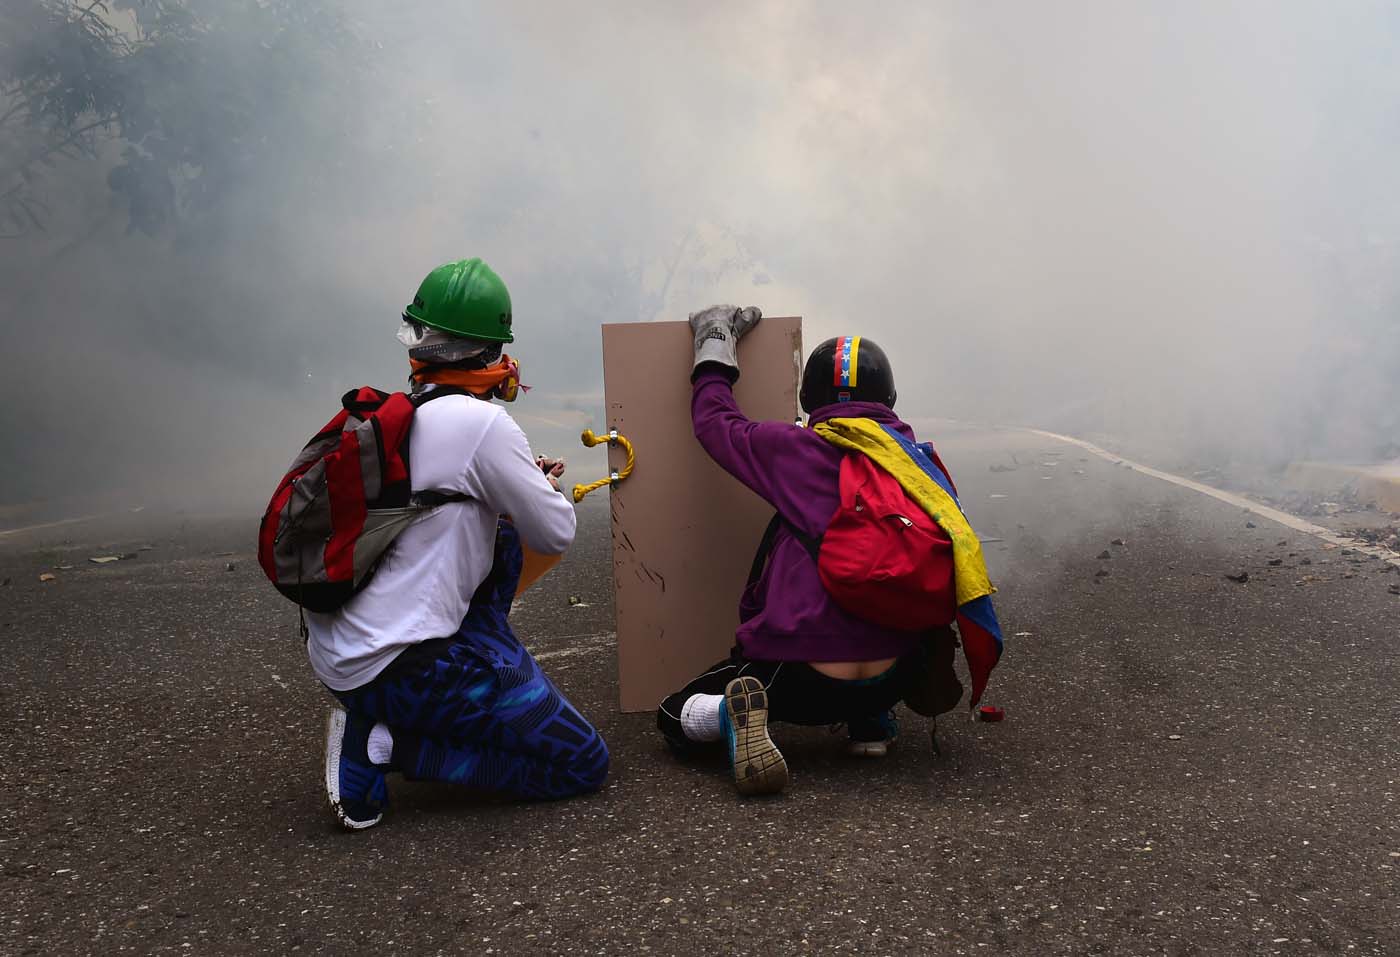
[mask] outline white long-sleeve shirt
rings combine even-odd
[[[566,497],[555,490],[536,463],[524,433],[502,407],[467,396],[453,394],[425,403],[415,413],[410,442],[410,473],[414,491],[436,490],[467,493],[469,501],[448,503],[427,513],[399,535],[366,587],[335,613],[307,613],[309,659],[318,678],[334,691],[355,689],[374,679],[406,647],[421,641],[455,634],[467,612],[473,595],[492,567],[498,515],[510,515],[524,542],[542,554],[562,554],[572,542],[576,527],[575,511]]]

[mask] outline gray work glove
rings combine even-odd
[[[703,363],[715,363],[733,371],[731,378],[737,378],[739,369],[736,350],[738,340],[761,320],[761,311],[753,306],[741,308],[730,305],[715,305],[689,315],[689,320],[694,338],[694,362],[692,368],[692,377]]]

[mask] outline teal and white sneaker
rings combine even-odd
[[[328,801],[340,825],[347,830],[366,829],[379,823],[388,804],[387,787],[382,769],[370,762],[367,752],[368,735],[374,724],[366,719],[348,714],[344,709],[337,707],[332,710],[327,722],[325,765],[325,783]]]
[[[885,758],[898,735],[899,729],[898,721],[893,710],[883,713],[853,720],[848,723],[849,740],[847,750],[850,755],[858,757],[875,758]]]
[[[782,791],[788,782],[788,769],[784,758],[767,732],[768,708],[766,690],[758,679],[750,675],[732,679],[726,687],[721,712],[721,725],[728,746],[736,787],[744,795],[776,794]]]

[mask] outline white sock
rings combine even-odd
[[[393,739],[390,729],[384,723],[375,723],[368,736],[367,749],[369,761],[374,764],[378,765],[389,764],[392,755]]]
[[[697,694],[691,696],[682,707],[680,719],[684,734],[688,739],[699,742],[719,741],[721,734],[720,708],[723,701],[723,694]]]

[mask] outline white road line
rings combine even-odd
[[[65,519],[0,531],[0,538],[23,533],[68,525],[87,521],[101,517],[99,514]]]
[[[1229,492],[1147,466],[1111,452],[1081,439],[1037,429],[1025,429],[1026,432],[1075,446],[1113,463],[1127,465],[1137,471],[1181,487],[1187,488],[1256,514],[1290,528],[1316,537],[1324,541],[1382,559],[1400,568],[1400,555],[1385,548],[1356,542],[1329,529],[1293,515]]]

